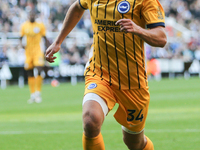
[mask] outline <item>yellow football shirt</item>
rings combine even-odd
[[[36,22],[32,23],[28,21],[23,24],[22,23],[20,34],[22,35],[20,36],[25,36],[26,38],[26,45],[25,50],[26,48],[26,54],[31,54],[36,52],[41,51],[40,42],[41,44],[41,38],[46,35],[46,30],[44,24]]]
[[[135,89],[142,88],[147,86],[147,77],[145,67],[145,60],[144,41],[137,36],[131,33],[127,33],[120,32],[120,27],[115,25],[116,21],[123,18],[130,19],[138,25],[144,28],[152,28],[158,26],[165,26],[165,18],[164,11],[161,5],[158,0],[79,0],[80,6],[84,9],[89,9],[94,32],[93,41],[93,54],[89,61],[88,65],[86,67],[85,75],[98,75],[104,80],[108,81],[110,85],[115,88],[122,89]]]

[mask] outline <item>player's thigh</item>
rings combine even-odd
[[[94,114],[92,115],[96,115],[92,117],[94,118],[98,118],[103,121],[105,116],[106,116],[109,110],[107,105],[103,98],[102,98],[98,95],[94,93],[88,93],[84,96],[83,101],[83,119],[85,115]]]
[[[112,90],[107,82],[103,80],[98,76],[92,77],[94,76],[86,76],[85,81],[85,89],[83,103],[87,102],[85,101],[90,101],[92,100],[98,102],[101,107],[105,115],[115,106],[116,102],[115,98],[113,94]],[[107,105],[107,109],[106,111],[106,107]]]
[[[32,70],[34,68],[33,61],[33,56],[28,54],[26,54],[26,57],[24,65],[24,69],[27,70]]]
[[[135,134],[138,134],[144,130],[145,124],[146,119],[148,111],[149,103],[150,98],[148,88],[142,88],[144,89],[126,90],[116,91],[115,94],[117,98],[119,105],[118,109],[115,114],[114,116],[117,121],[122,125],[122,129],[124,129],[126,128],[131,131]]]
[[[33,65],[35,66],[39,66],[37,67],[41,66],[44,66],[45,63],[44,58],[44,54],[41,52],[37,52],[34,57],[33,60]]]

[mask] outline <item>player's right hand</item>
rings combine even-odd
[[[57,57],[54,57],[53,54],[54,54],[60,50],[60,45],[58,44],[52,43],[48,48],[46,51],[45,56],[45,58],[48,62],[53,63],[54,61]]]

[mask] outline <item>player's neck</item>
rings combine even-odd
[[[35,23],[35,21],[28,21],[31,23]]]

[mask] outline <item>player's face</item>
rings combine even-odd
[[[31,22],[35,22],[35,13],[33,13],[31,12],[29,16],[30,23]]]

